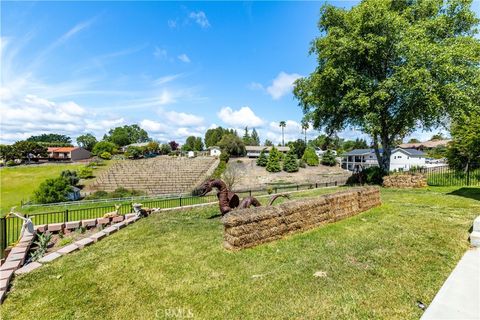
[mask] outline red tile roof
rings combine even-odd
[[[46,151],[51,152],[70,152],[76,149],[78,149],[78,147],[50,147],[46,149],[48,150]]]

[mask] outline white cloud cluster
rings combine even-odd
[[[98,136],[110,128],[115,125],[120,125],[125,122],[123,118],[103,119],[97,119],[90,117],[95,115],[90,113],[83,107],[72,101],[60,102],[56,102],[30,94],[19,99],[15,98],[3,100],[0,106],[0,111],[1,115],[0,122],[1,135],[0,139],[2,143],[8,143],[27,138],[32,135],[44,133],[58,133],[76,136],[86,132],[92,132]]]
[[[210,27],[210,24],[205,13],[206,12],[200,11],[196,12],[190,12],[189,17],[191,19],[196,23],[202,28],[206,28]]]
[[[261,90],[265,92],[270,95],[272,99],[277,100],[286,95],[292,92],[294,81],[303,76],[296,73],[289,74],[282,71],[272,80],[272,84],[265,88],[261,83],[255,82],[250,83],[248,86],[251,90]]]
[[[190,63],[191,61],[189,57],[184,53],[182,55],[181,53],[178,57],[179,60],[185,63]]]
[[[295,73],[291,74],[288,74],[282,71],[277,76],[275,79],[273,79],[272,85],[266,88],[267,91],[271,96],[274,100],[278,100],[285,95],[292,92],[293,84],[295,80],[301,77],[301,75]]]
[[[252,127],[257,127],[262,126],[264,122],[261,118],[256,115],[250,107],[246,106],[234,111],[231,107],[223,107],[217,114],[220,119],[226,124],[233,127],[243,127],[247,126]]]

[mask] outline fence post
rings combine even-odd
[[[6,217],[1,217],[0,220],[0,257],[3,258],[4,256],[4,252],[7,246],[7,242],[8,242],[7,238]]]
[[[299,185],[297,183],[296,188],[298,192],[299,189]]]
[[[180,196],[179,199],[179,203],[180,205],[178,206],[182,207],[182,196]]]
[[[68,209],[66,209],[64,213],[64,223],[67,222],[68,222]]]
[[[249,193],[250,198],[252,195],[252,190],[250,188]]]
[[[318,188],[318,183],[319,182],[315,183],[315,188]]]
[[[335,186],[337,186],[337,181],[335,181]]]

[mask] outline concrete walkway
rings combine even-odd
[[[472,248],[466,252],[453,271],[447,279],[421,318],[422,320],[433,319],[460,319],[464,320],[471,319],[480,319],[480,248]]]

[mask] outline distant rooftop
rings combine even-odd
[[[404,149],[413,148],[433,148],[441,146],[445,146],[452,140],[448,140],[446,139],[444,140],[434,140],[416,143],[404,143],[399,145],[399,147]]]
[[[250,151],[258,151],[260,152],[265,149],[268,151],[270,151],[272,147],[268,146],[245,146],[247,152]],[[290,148],[288,147],[279,146],[275,148],[282,152],[286,152],[290,151]]]

